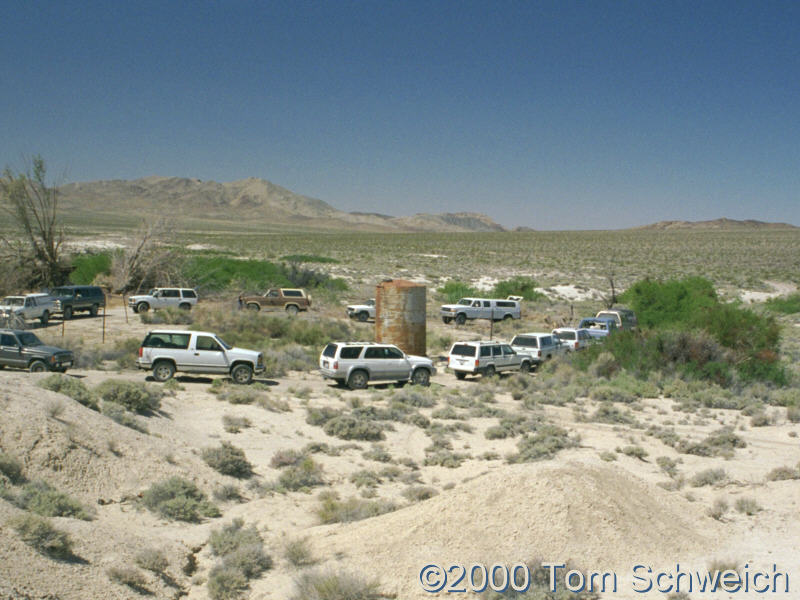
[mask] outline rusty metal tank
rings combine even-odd
[[[395,344],[408,354],[425,356],[426,352],[426,286],[411,281],[394,279],[384,281],[376,286],[375,338],[377,342]]]

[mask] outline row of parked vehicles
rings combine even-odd
[[[96,316],[105,305],[105,295],[100,287],[94,286],[63,286],[52,289],[49,293],[35,293],[20,295],[7,296],[0,301],[0,317],[5,319],[14,318],[24,322],[37,320],[46,326],[52,316],[59,316],[65,320],[71,319],[76,312],[87,312],[92,316]]]

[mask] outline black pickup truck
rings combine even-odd
[[[96,286],[63,286],[51,290],[50,294],[55,298],[54,307],[54,312],[61,313],[64,320],[70,320],[74,313],[80,311],[88,311],[90,315],[94,317],[98,314],[100,308],[105,306],[105,296],[101,288]]]
[[[73,365],[73,355],[71,351],[52,346],[47,346],[35,335],[29,331],[9,329],[0,329],[0,369],[6,366],[25,369],[35,373],[50,371],[64,372]]]

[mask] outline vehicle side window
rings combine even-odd
[[[504,355],[511,355],[515,354],[514,350],[508,345],[504,345],[501,347]]]
[[[492,352],[493,356],[501,356],[502,354],[502,350],[500,346],[493,346],[492,348]]]
[[[298,290],[284,290],[283,294],[287,297],[301,297],[302,293]]]
[[[207,336],[198,336],[196,342],[196,350],[213,351],[222,351],[222,348],[214,338]]]
[[[487,346],[483,346],[480,350],[480,356],[483,357],[487,357],[491,356],[491,347]]]
[[[544,346],[553,345],[553,342],[552,337],[548,336],[541,338],[541,345]]]
[[[490,308],[491,306],[491,302],[489,301],[483,301],[483,307]]]
[[[396,348],[389,348],[384,349],[386,350],[386,357],[390,359],[400,359],[404,358],[403,352]]]
[[[473,308],[474,307],[480,307],[481,303],[481,302],[477,300],[472,303]]]
[[[323,351],[323,356],[325,356],[329,358],[334,358],[335,356],[337,346],[335,344],[329,343],[325,348]]]
[[[194,290],[186,289],[182,291],[183,297],[186,298],[196,298],[197,296]]]
[[[151,333],[147,336],[142,345],[145,347],[149,347],[177,349],[187,349],[189,345],[190,334]]]
[[[340,352],[340,359],[357,359],[361,352],[362,348],[357,346],[353,346],[351,347],[343,347]]]
[[[32,298],[26,298],[25,302],[25,306],[28,307],[34,306],[34,302]]]
[[[168,290],[163,290],[163,296],[169,298],[176,298],[180,297],[180,295],[179,290],[175,289],[166,289]]]
[[[267,297],[273,298],[279,296],[279,294],[277,291],[273,290],[272,290],[268,292]]]
[[[0,346],[17,346],[17,340],[15,336],[11,334],[0,334]]]
[[[366,349],[364,356],[365,359],[381,359],[386,358],[385,348],[379,347],[371,347]]]

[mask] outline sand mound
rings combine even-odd
[[[573,561],[585,569],[629,568],[632,563],[642,561],[653,563],[697,556],[711,549],[716,523],[702,513],[702,508],[611,466],[570,462],[560,466],[544,463],[511,466],[479,478],[415,506],[359,523],[324,527],[315,537],[318,555],[328,558],[344,553],[339,564],[329,566],[365,572],[398,574],[392,581],[384,581],[385,591],[397,593],[399,598],[424,597],[417,584],[418,570],[427,563],[516,562],[537,558],[560,562]]]

